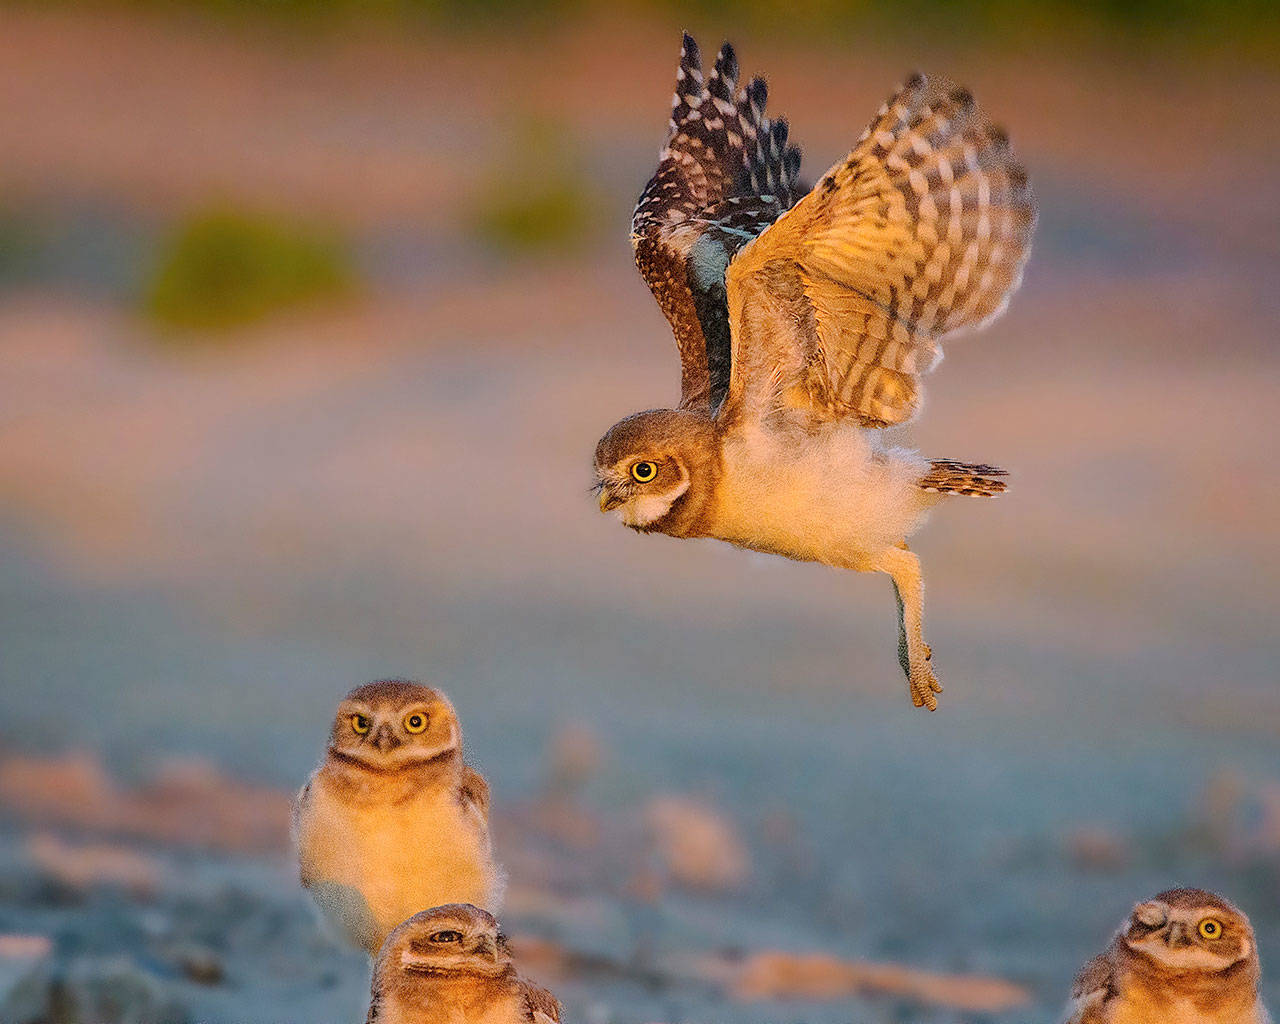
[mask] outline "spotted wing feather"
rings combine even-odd
[[[490,799],[490,787],[485,778],[479,773],[469,766],[464,764],[462,770],[462,776],[459,794],[459,798],[463,805],[474,809],[485,822],[489,821]]]
[[[311,837],[307,829],[307,813],[311,798],[311,781],[309,780],[299,791],[293,801],[291,808],[291,825],[290,830],[292,843],[299,857],[299,880],[302,887],[309,888],[315,880],[316,872],[313,861]]]
[[[730,316],[733,327],[732,379],[728,407],[761,415],[792,407],[820,419],[852,418],[867,427],[892,426],[909,420],[920,407],[920,377],[940,359],[939,339],[955,331],[979,326],[1000,314],[1018,284],[1029,249],[1036,216],[1026,172],[1014,160],[1006,135],[986,121],[969,92],[915,75],[881,109],[848,158],[831,168],[807,195],[738,254],[727,273]]]
[[[1007,484],[1003,478],[1008,475],[1007,471],[991,465],[960,462],[948,459],[938,459],[931,462],[930,469],[918,482],[918,486],[925,491],[970,496],[992,496],[1007,491]]]
[[[705,80],[697,42],[685,34],[667,140],[660,155],[658,168],[640,196],[632,219],[632,239],[637,266],[672,327],[682,363],[682,407],[714,410],[727,392],[730,373],[730,333],[725,291],[725,270],[736,252],[790,207],[801,191],[795,186],[800,164],[800,150],[789,144],[787,122],[766,118],[767,86],[759,77],[738,89],[739,66],[733,48],[725,43]]]
[[[1076,976],[1071,992],[1071,999],[1065,1024],[1106,1024],[1107,1017],[1106,1004],[1116,996],[1113,964],[1109,955],[1104,953],[1090,960]]]
[[[554,995],[545,989],[525,979],[520,979],[520,988],[526,1010],[526,1020],[531,1024],[560,1024],[562,1011],[561,1005]]]

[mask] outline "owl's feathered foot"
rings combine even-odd
[[[938,705],[936,694],[941,693],[943,688],[934,673],[931,663],[932,649],[923,639],[923,583],[919,560],[904,544],[884,552],[875,567],[890,576],[894,584],[897,602],[899,634],[898,654],[900,664],[907,678],[911,699],[915,706],[936,710]]]
[[[923,665],[912,668],[908,661],[902,665],[908,680],[909,690],[913,703],[917,707],[926,707],[931,711],[937,709],[938,703],[936,695],[944,690],[934,674],[930,660],[932,652],[926,647],[927,653]]]

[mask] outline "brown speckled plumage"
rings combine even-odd
[[[920,480],[919,485],[925,491],[973,496],[991,496],[1006,492],[1007,484],[1002,478],[1008,475],[1006,471],[990,465],[965,463],[946,459],[931,460],[930,469]]]
[[[682,364],[681,407],[713,412],[722,400],[728,385],[730,349],[729,325],[724,290],[724,269],[738,249],[775,220],[803,190],[796,186],[801,151],[787,142],[787,123],[766,118],[767,86],[759,77],[738,90],[738,63],[733,48],[726,42],[704,81],[698,44],[685,34],[667,139],[657,169],[639,198],[632,219],[632,239],[637,266],[673,328]]]

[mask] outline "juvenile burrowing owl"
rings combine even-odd
[[[441,692],[413,682],[390,680],[371,683],[352,690],[337,709],[325,758],[298,795],[293,818],[302,883],[343,937],[374,955],[394,927],[418,911],[448,903],[467,902],[496,908],[503,881],[492,855],[489,832],[489,788],[483,776],[462,762],[460,727],[453,706]]]
[[[1269,1024],[1270,1017],[1258,998],[1260,970],[1254,935],[1247,917],[1221,896],[1199,889],[1172,889],[1136,906],[1105,952],[1088,963],[1077,976],[1066,1024]]]
[[[1007,137],[984,118],[969,92],[914,75],[879,112],[850,155],[828,171],[811,191],[798,183],[800,152],[787,142],[787,122],[765,118],[766,83],[756,78],[739,90],[737,60],[727,44],[704,80],[697,45],[686,35],[666,145],[635,210],[631,235],[638,266],[673,328],[683,368],[679,408],[642,412],[619,422],[601,439],[594,455],[601,507],[635,530],[685,537],[714,537],[745,548],[891,576],[898,595],[899,656],[915,705],[935,708],[940,690],[923,635],[921,565],[904,542],[944,494],[991,495],[1004,491],[1003,472],[990,466],[927,458],[887,443],[884,430],[910,421],[921,405],[920,376],[938,363],[941,337],[986,323],[1001,313],[1019,281],[1036,217],[1026,174],[1013,158]]]
[[[372,978],[371,1001],[366,1024],[558,1024],[562,1008],[552,994],[518,976],[505,940],[493,915],[470,905],[456,904],[419,912],[401,924],[388,937],[377,957]]]

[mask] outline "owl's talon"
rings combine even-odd
[[[927,662],[916,670],[910,673],[908,680],[910,693],[913,703],[917,707],[925,707],[931,711],[936,710],[938,705],[935,694],[943,692],[943,688],[934,675],[931,667]]]

